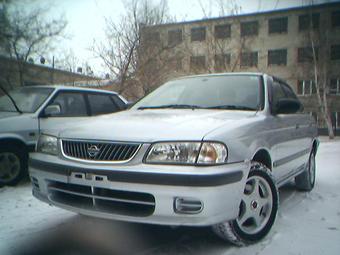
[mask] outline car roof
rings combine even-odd
[[[177,80],[189,78],[204,77],[209,77],[226,76],[241,75],[248,76],[253,75],[257,76],[261,76],[265,75],[264,73],[256,72],[230,72],[228,73],[217,73],[205,74],[193,75],[185,76],[177,78]]]
[[[76,86],[55,85],[34,85],[32,86],[24,86],[27,88],[52,88],[57,90],[61,90],[78,91],[86,91],[91,92],[108,93],[118,95],[118,93],[113,91],[98,89],[88,88]]]

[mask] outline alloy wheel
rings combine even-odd
[[[270,217],[273,205],[273,197],[271,189],[269,184],[263,177],[255,175],[250,177],[247,181],[242,199],[240,206],[239,216],[236,221],[240,229],[247,234],[255,234],[261,231],[266,225]]]

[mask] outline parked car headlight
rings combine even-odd
[[[57,141],[58,141],[56,137],[42,134],[39,138],[38,140],[37,147],[37,152],[47,153],[48,154],[57,155],[58,151],[58,145]]]
[[[146,158],[145,162],[148,163],[171,164],[171,163],[178,164],[198,164],[202,165],[207,164],[215,164],[224,163],[227,158],[227,149],[222,143],[208,142],[162,142],[153,144]]]

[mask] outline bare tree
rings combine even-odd
[[[2,48],[0,52],[8,57],[16,60],[17,65],[16,69],[19,74],[19,79],[20,85],[24,85],[24,74],[25,76],[27,62],[33,57],[42,55],[52,50],[57,40],[63,36],[63,31],[65,28],[67,23],[63,17],[52,19],[46,17],[47,8],[37,8],[29,10],[30,11],[25,10],[14,2],[4,0],[1,4],[2,8],[1,14],[2,19],[6,21],[2,34],[1,32]],[[10,79],[6,82],[10,83]]]
[[[65,70],[72,72],[77,72],[77,68],[78,68],[80,64],[80,60],[78,58],[75,54],[72,48],[69,49],[65,49],[61,51],[58,55],[58,58],[55,59],[55,67],[60,69]]]
[[[321,31],[315,27],[312,11],[308,11],[308,19],[309,23],[306,35],[306,45],[310,51],[310,57],[312,61],[313,68],[312,69],[312,75],[314,78],[314,82],[317,100],[319,109],[323,120],[327,127],[329,139],[334,139],[334,132],[331,119],[329,108],[329,97],[330,87],[329,85],[330,63],[329,59],[330,55],[330,31],[327,29]],[[311,1],[309,6],[313,6],[313,1]],[[325,27],[329,27],[328,23]]]
[[[91,49],[95,56],[100,58],[103,62],[105,66],[110,71],[110,75],[116,79],[118,93],[123,93],[135,82],[144,82],[137,77],[138,72],[143,73],[144,64],[150,62],[156,52],[151,55],[150,54],[148,59],[141,59],[140,54],[137,53],[141,47],[142,41],[141,37],[143,28],[148,26],[161,24],[171,20],[168,13],[167,0],[162,0],[156,3],[145,0],[130,0],[125,5],[125,9],[126,13],[120,18],[119,22],[115,22],[112,18],[106,16],[106,40],[102,42],[95,41]],[[139,69],[137,73],[137,68]]]
[[[9,33],[9,26],[8,7],[7,5],[8,1],[2,0],[0,0],[0,53],[3,54],[4,54],[6,46],[7,46],[6,39],[6,38]]]
[[[212,2],[213,0],[204,1],[205,3],[202,2],[202,0],[199,0],[198,2],[200,6],[201,10],[203,14],[203,18],[211,18],[213,15],[213,2]]]
[[[176,46],[176,42],[172,42],[168,40],[165,40],[165,34],[153,27],[145,27],[142,32],[142,42],[138,51],[138,60],[136,68],[136,81],[142,89],[143,94],[147,94],[160,85],[171,78],[178,75],[182,67],[181,60],[183,53],[181,50],[175,50]],[[182,40],[182,35],[180,35],[180,39],[178,40]]]
[[[227,0],[229,1],[221,0],[215,0],[211,3],[210,1],[210,5],[213,5],[218,11],[218,16],[222,17],[225,16],[229,15],[230,16],[235,16],[241,13],[242,11],[242,10],[241,6],[238,5],[236,0]],[[202,7],[201,0],[200,1],[201,9]]]

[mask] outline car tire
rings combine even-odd
[[[278,209],[279,199],[278,194],[278,190],[272,177],[270,170],[263,164],[256,162],[252,162],[250,171],[246,183],[240,206],[238,218],[230,221],[220,223],[213,226],[213,231],[224,240],[228,241],[238,246],[242,246],[254,243],[262,239],[268,234],[274,223]]]
[[[0,149],[0,186],[8,185],[13,186],[17,184],[27,173],[27,168],[28,154],[26,149],[18,146],[8,144]]]
[[[314,188],[315,184],[316,167],[315,158],[315,154],[314,149],[310,154],[306,167],[305,171],[295,177],[295,183],[298,190],[305,191],[310,191]]]

